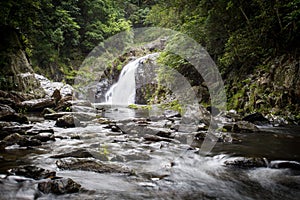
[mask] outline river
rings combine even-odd
[[[102,118],[86,122],[86,127],[63,128],[55,127],[55,120],[45,120],[36,117],[35,127],[51,127],[54,131],[55,141],[44,142],[40,147],[25,148],[14,145],[7,148],[0,153],[1,162],[0,171],[1,199],[136,199],[298,199],[300,195],[300,170],[287,167],[277,167],[276,163],[287,161],[291,163],[300,163],[300,151],[299,146],[300,136],[300,127],[291,127],[287,128],[266,126],[260,127],[260,132],[250,133],[231,133],[237,139],[234,143],[218,142],[208,156],[200,155],[199,150],[202,140],[194,140],[191,144],[187,142],[190,135],[173,131],[174,136],[166,140],[156,141],[145,139],[150,130],[170,130],[170,120],[160,118],[149,120],[144,120],[149,117],[148,112],[134,109],[115,108],[103,111]],[[78,193],[58,195],[52,194],[42,194],[36,195],[37,188],[32,179],[25,179],[20,182],[20,177],[14,176],[6,177],[7,170],[23,165],[32,165],[56,171],[58,177],[70,178],[81,185],[84,190]],[[52,156],[72,152],[76,150],[85,150],[91,153],[96,160],[100,160],[105,163],[114,163],[131,170],[132,174],[118,173],[100,173],[92,171],[78,170],[65,170],[58,168],[56,163],[58,159]],[[256,157],[265,159],[266,167],[244,167],[227,165],[228,162],[245,157]],[[99,123],[99,120],[108,120],[113,119],[122,130],[114,130],[105,123]],[[122,119],[118,119],[120,113],[124,113]],[[114,114],[117,109],[118,116]]]

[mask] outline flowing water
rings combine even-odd
[[[0,166],[0,174],[5,174],[8,169],[22,165],[33,165],[57,171],[57,176],[71,178],[88,191],[73,194],[57,195],[50,194],[40,196],[39,199],[281,199],[298,199],[300,192],[300,171],[289,169],[278,169],[269,167],[247,168],[230,167],[224,165],[225,161],[241,156],[251,156],[266,157],[270,163],[280,160],[300,161],[299,143],[300,139],[299,127],[287,128],[281,128],[261,127],[262,132],[254,133],[245,133],[235,135],[243,142],[235,143],[217,143],[210,155],[203,156],[198,153],[197,142],[192,149],[188,143],[176,141],[172,142],[161,141],[157,142],[151,142],[143,140],[144,133],[142,128],[137,132],[114,132],[106,128],[107,125],[91,122],[86,127],[64,128],[54,127],[55,121],[41,121],[34,125],[38,127],[53,127],[57,141],[48,142],[37,148],[24,149],[14,146],[8,148],[0,154],[2,158]],[[100,155],[104,150],[108,153],[104,155],[111,161],[102,161],[116,163],[134,170],[134,175],[130,175],[115,173],[100,173],[77,170],[59,170],[55,163],[57,159],[50,156],[73,151],[78,149],[85,149],[92,153],[96,159],[102,159]],[[30,179],[16,181],[1,179],[1,199],[33,199],[33,193],[37,190]],[[123,118],[146,117],[150,113],[122,108],[114,110],[107,109],[102,116],[116,119],[120,112],[126,113]],[[152,127],[164,127],[168,122],[164,120],[149,122]],[[180,133],[185,137],[188,133]],[[78,134],[80,138],[74,138]]]
[[[104,103],[109,103],[115,105],[126,105],[133,104],[135,103],[136,85],[135,78],[136,73],[136,69],[143,64],[146,60],[150,58],[150,59],[158,56],[158,53],[153,53],[139,58],[131,62],[124,66],[121,72],[117,83],[113,84],[107,92],[106,91],[105,98],[106,102]]]

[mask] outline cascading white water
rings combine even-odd
[[[127,105],[134,104],[135,102],[136,87],[135,78],[135,74],[136,70],[146,59],[155,57],[159,54],[157,53],[153,53],[139,58],[129,63],[125,66],[123,68],[121,72],[117,83],[113,84],[107,92],[106,91],[105,97],[106,103],[117,105]]]

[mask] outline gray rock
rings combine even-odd
[[[3,127],[0,132],[0,139],[2,139],[10,134],[14,133],[25,134],[26,132],[27,131],[33,127],[33,125],[17,125],[15,126],[11,126]]]
[[[53,133],[46,132],[44,133],[40,133],[37,135],[30,137],[30,140],[38,140],[42,142],[53,141],[55,141],[55,138]]]
[[[45,119],[53,120],[57,120],[57,119],[62,117],[66,115],[72,115],[79,119],[81,121],[90,121],[97,118],[97,115],[94,113],[77,112],[56,112],[58,113],[46,114],[44,116]]]
[[[75,117],[71,115],[65,115],[57,119],[56,124],[54,124],[58,127],[66,127],[66,128],[70,127],[74,127],[80,125],[80,121]]]
[[[41,111],[45,108],[54,108],[56,104],[55,99],[53,98],[42,98],[40,99],[35,99],[21,102],[18,106],[21,109],[23,109],[27,111]]]
[[[40,141],[36,139],[29,139],[24,136],[17,133],[16,133],[9,135],[4,138],[3,141],[7,143],[6,144],[7,146],[15,144],[17,144],[21,146],[37,146],[41,145],[41,141]]]
[[[23,176],[28,178],[32,178],[36,180],[39,180],[47,178],[51,178],[56,176],[56,172],[54,171],[49,170],[34,166],[23,166],[9,170],[10,173],[20,176]]]
[[[24,134],[29,135],[37,135],[43,133],[47,133],[54,134],[54,132],[53,128],[39,128],[35,127],[31,129],[25,132],[27,133]]]
[[[81,185],[73,181],[72,179],[68,178],[64,178],[62,179],[54,180],[50,180],[46,182],[42,182],[38,184],[38,189],[42,192],[46,194],[52,193],[55,194],[62,195],[60,194],[74,193],[79,192],[80,188],[81,190]]]
[[[62,97],[71,96],[72,96],[73,92],[73,87],[67,84],[66,84],[59,82],[53,82],[48,79],[42,75],[34,74],[35,78],[39,81],[40,84],[42,89],[45,91],[46,95],[46,96],[50,97],[53,94],[56,89],[59,90],[60,93]]]
[[[16,112],[16,111],[9,106],[7,105],[0,104],[0,120],[3,121],[12,121],[22,123],[28,123],[28,119],[24,116],[17,113]]]
[[[5,141],[0,141],[0,151],[3,151],[7,145]]]
[[[85,150],[81,149],[77,150],[71,152],[55,155],[51,156],[51,158],[64,158],[68,157],[79,158],[84,158],[93,157],[93,155],[89,152]]]
[[[223,163],[227,166],[232,166],[242,168],[252,168],[263,167],[267,167],[268,165],[268,163],[266,159],[264,158],[248,157],[250,158],[242,157],[241,158],[237,158],[232,160],[228,160]]]
[[[146,134],[142,137],[147,141],[156,142],[164,141],[169,142],[173,141],[172,140],[172,139],[167,138],[154,135]]]
[[[287,168],[295,170],[300,170],[300,163],[295,161],[271,161],[270,166],[271,168],[282,169]]]
[[[264,117],[261,113],[256,112],[256,113],[251,114],[246,116],[241,120],[246,121],[259,125],[268,124],[269,122],[269,120]]]
[[[61,100],[62,97],[59,90],[57,89],[55,89],[51,97],[55,100],[56,104],[57,103]]]
[[[231,123],[224,124],[223,128],[227,130],[228,131],[236,133],[244,132],[245,133],[258,132],[259,130],[256,125],[246,121],[237,121],[239,122]]]
[[[113,164],[105,163],[91,159],[81,158],[65,158],[57,161],[56,164],[60,169],[71,170],[78,170],[91,171],[101,173],[131,173],[131,171],[118,165]]]

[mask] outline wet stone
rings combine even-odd
[[[300,163],[295,161],[272,161],[270,164],[270,166],[271,168],[282,169],[286,168],[294,170],[300,170]]]
[[[2,140],[7,143],[5,144],[8,146],[15,144],[17,144],[24,147],[25,146],[37,146],[41,145],[41,141],[36,139],[29,139],[24,136],[17,133],[16,133],[9,135]]]
[[[49,133],[45,132],[46,133],[40,133],[36,135],[31,137],[30,139],[34,139],[38,140],[42,142],[53,141],[55,141],[55,138],[53,133]]]
[[[173,140],[171,139],[170,139],[154,135],[146,134],[142,137],[147,141],[156,142],[164,141],[166,142],[170,142]]]
[[[28,111],[41,111],[45,108],[51,108],[55,107],[56,101],[55,103],[55,99],[51,98],[40,98],[42,99],[37,99],[25,101],[22,102],[17,106],[21,109],[26,109]]]
[[[2,136],[6,136],[12,133],[14,133],[25,134],[27,130],[31,129],[34,126],[32,125],[24,125],[20,126],[19,125],[15,126],[3,127],[1,131],[0,137]]]
[[[67,128],[71,127],[80,126],[80,121],[75,117],[71,115],[66,115],[64,116],[63,116],[57,119],[56,124],[54,124],[58,127],[62,127]]]
[[[24,116],[20,114],[16,113],[16,111],[9,106],[7,105],[0,104],[0,120],[2,121],[6,121],[10,122],[10,121],[22,123],[28,123],[28,121],[27,117]]]
[[[14,168],[10,170],[9,169],[9,173],[20,176],[25,176],[23,177],[31,178],[37,180],[45,179],[48,178],[52,178],[56,176],[56,172],[54,171],[49,170],[34,166],[21,166],[23,167]]]
[[[243,118],[242,119],[243,121],[247,121],[258,125],[268,124],[269,122],[269,120],[264,117],[261,113],[256,112],[256,113],[251,114],[246,116]]]
[[[268,165],[267,160],[264,158],[248,157],[250,158],[243,157],[241,158],[236,158],[232,160],[228,160],[223,163],[227,166],[232,166],[242,168],[252,168],[263,167],[267,167]]]
[[[64,158],[66,159],[61,159],[56,162],[56,164],[60,169],[71,170],[76,170],[91,171],[101,173],[131,173],[130,170],[127,169],[117,165],[108,163],[105,163],[91,159],[77,158]]]
[[[93,155],[87,151],[82,149],[78,149],[80,150],[77,150],[67,153],[60,154],[52,156],[50,157],[53,158],[64,158],[69,157],[80,158],[84,158],[93,157]]]
[[[60,195],[63,194],[74,193],[79,192],[80,188],[81,190],[81,185],[73,181],[72,179],[68,178],[62,178],[64,179],[50,180],[46,182],[42,182],[38,184],[38,189],[42,192],[47,194],[51,193]]]

